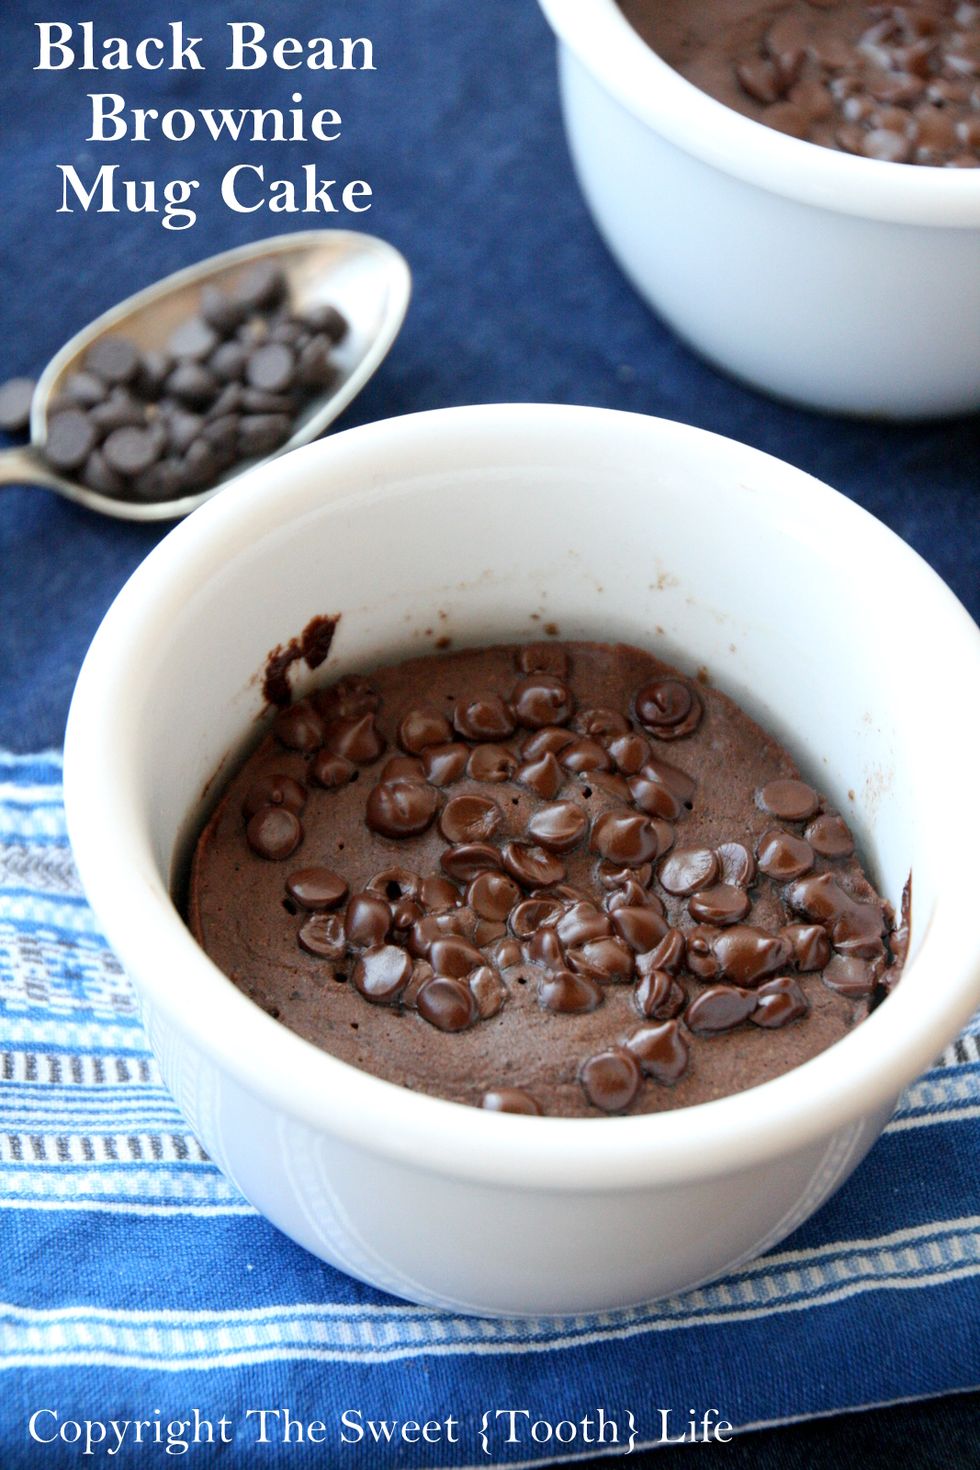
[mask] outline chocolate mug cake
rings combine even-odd
[[[340,681],[278,710],[268,734],[231,781],[197,842],[187,918],[198,941],[237,986],[282,1023],[345,1062],[413,1090],[502,1111],[569,1116],[637,1113],[688,1106],[742,1090],[788,1071],[838,1040],[886,996],[900,974],[906,936],[861,869],[846,821],[805,781],[787,752],[724,695],[629,645],[553,642],[462,651],[409,660]]]

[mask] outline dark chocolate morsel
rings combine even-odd
[[[360,892],[350,897],[345,914],[345,930],[349,944],[358,947],[375,947],[383,944],[393,926],[390,905],[376,893]]]
[[[425,781],[424,768],[420,758],[412,756],[393,756],[386,761],[377,774],[377,781],[382,782],[398,779],[405,779],[419,781]]]
[[[766,1029],[778,1029],[805,1015],[808,1010],[808,1003],[797,981],[791,977],[785,976],[768,981],[756,991],[757,1005],[750,1018],[757,1025]]]
[[[538,987],[538,1001],[543,1009],[566,1014],[583,1014],[595,1010],[603,1000],[600,986],[587,976],[573,973],[564,969],[557,969],[540,980]]]
[[[563,908],[561,901],[552,897],[543,896],[524,900],[517,904],[510,913],[509,920],[512,931],[519,938],[526,938],[541,926],[555,923],[562,912]]]
[[[566,873],[565,867],[558,857],[538,846],[519,842],[510,841],[503,845],[500,856],[503,868],[524,888],[539,888],[562,882]]]
[[[340,960],[346,955],[347,943],[343,920],[338,914],[318,912],[307,917],[297,935],[299,946],[305,951],[317,957],[335,961]]]
[[[637,1009],[643,1016],[657,1020],[666,1020],[678,1016],[685,1007],[687,998],[683,989],[670,973],[661,969],[653,969],[642,975],[637,981],[634,992],[634,1001]]]
[[[412,971],[412,960],[400,946],[383,944],[365,950],[356,961],[353,972],[353,983],[365,999],[376,1004],[392,1004],[398,997],[410,978]]]
[[[713,884],[718,877],[719,867],[717,856],[713,850],[708,848],[675,849],[659,866],[658,878],[661,885],[669,894],[680,897],[687,897]]]
[[[326,719],[348,718],[379,711],[381,696],[371,683],[362,675],[352,674],[343,677],[313,696],[318,711]],[[335,625],[334,621],[328,620],[328,631],[332,642],[332,629]]]
[[[589,707],[578,711],[572,721],[572,726],[578,733],[594,739],[608,748],[613,740],[630,734],[630,724],[626,716],[620,711],[602,707]]]
[[[681,1027],[676,1020],[668,1019],[661,1024],[641,1026],[624,1041],[626,1047],[639,1064],[644,1074],[662,1085],[672,1085],[677,1082],[687,1069],[689,1058],[689,1045]]]
[[[422,879],[417,896],[424,909],[431,913],[435,913],[460,906],[462,899],[458,889],[449,880],[436,875],[430,875]]]
[[[282,269],[271,261],[263,261],[249,268],[231,292],[232,299],[242,310],[244,315],[269,310],[277,306],[287,294],[287,281]]]
[[[465,1029],[478,1019],[479,1013],[475,999],[467,985],[460,979],[437,975],[425,983],[418,992],[417,1005],[419,1014],[428,1022],[439,1030],[452,1033]]]
[[[758,865],[762,872],[778,883],[790,882],[810,871],[814,864],[814,853],[810,843],[799,837],[779,829],[771,829],[760,838],[757,848]]]
[[[382,869],[372,877],[366,886],[368,892],[376,893],[393,903],[402,899],[415,899],[420,895],[421,881],[419,874],[413,870],[400,866],[394,865]]]
[[[669,926],[665,918],[653,908],[645,906],[620,907],[611,912],[610,916],[613,929],[636,953],[645,953],[654,949],[667,934]]]
[[[569,968],[579,973],[590,976],[602,983],[619,983],[633,978],[634,956],[628,945],[617,937],[608,937],[589,940],[566,950],[566,958]]]
[[[503,818],[499,806],[490,798],[477,795],[461,795],[451,799],[443,808],[439,818],[439,832],[451,844],[486,841],[494,834],[501,824]]]
[[[769,782],[757,794],[758,805],[764,810],[783,821],[802,821],[815,814],[819,806],[819,796],[808,784],[796,779],[783,778]]]
[[[721,882],[745,889],[751,886],[756,876],[756,864],[754,856],[744,844],[734,841],[720,844],[715,850],[719,865],[719,875]]]
[[[653,871],[651,862],[632,867],[619,863],[603,860],[597,864],[596,873],[602,887],[608,891],[621,890],[638,886],[645,891],[651,880]],[[651,903],[660,912],[663,908],[661,901],[652,894],[647,894],[643,902]]]
[[[627,1051],[618,1048],[604,1051],[589,1058],[582,1067],[580,1073],[580,1083],[589,1102],[600,1111],[614,1113],[626,1111],[634,1101],[640,1088],[642,1079],[640,1067],[635,1058]]]
[[[454,727],[464,738],[476,741],[496,741],[511,735],[515,728],[513,714],[500,695],[492,693],[487,693],[457,701],[454,711],[453,720]]]
[[[493,921],[504,921],[521,898],[521,891],[511,878],[501,872],[485,871],[478,874],[470,883],[466,892],[466,902],[481,918]]]
[[[289,896],[305,910],[318,911],[336,908],[347,895],[348,885],[345,879],[330,869],[323,867],[311,867],[294,871],[286,880],[286,890]]]
[[[823,969],[829,962],[831,955],[830,941],[826,931],[820,924],[790,924],[780,929],[779,935],[790,944],[796,969],[801,972],[810,972]]]
[[[547,726],[526,737],[521,746],[521,754],[525,762],[534,762],[546,754],[558,755],[562,750],[576,742],[576,735],[569,729],[556,726]]]
[[[561,942],[554,928],[550,927],[541,927],[533,932],[524,943],[524,954],[528,962],[552,970],[565,968],[565,957]]]
[[[34,379],[19,377],[7,380],[0,387],[0,430],[9,434],[22,434],[28,429],[35,385]]]
[[[684,1018],[690,1030],[703,1034],[714,1034],[729,1031],[750,1018],[756,1006],[756,995],[732,985],[712,985],[701,992],[688,1006]]]
[[[522,1089],[511,1087],[504,1087],[484,1093],[480,1106],[487,1111],[525,1115],[542,1115],[542,1109],[532,1095]]]
[[[717,883],[695,893],[688,901],[688,909],[691,916],[697,923],[723,927],[741,922],[747,915],[751,906],[747,894],[741,889],[725,883]]]
[[[370,791],[365,808],[365,819],[369,828],[383,836],[400,839],[421,834],[431,825],[439,805],[438,791],[427,783],[401,779],[379,783]]]
[[[565,945],[580,945],[589,940],[606,937],[612,933],[612,925],[610,917],[597,908],[590,900],[574,902],[559,915],[555,923],[555,929],[560,942]]]
[[[129,382],[137,372],[140,356],[138,349],[129,339],[109,334],[97,340],[88,350],[85,357],[85,369],[110,384]]]
[[[191,316],[183,320],[172,333],[167,345],[169,352],[174,358],[201,361],[209,357],[219,345],[220,337],[211,324],[200,316]]]
[[[301,320],[311,332],[325,334],[333,344],[339,343],[346,335],[349,329],[347,320],[335,306],[329,303],[320,303],[304,309]]]
[[[125,426],[114,429],[103,442],[102,451],[109,466],[120,474],[134,477],[147,469],[159,456],[162,446],[161,434],[150,427]]]
[[[288,749],[308,753],[319,749],[324,743],[324,727],[321,718],[306,699],[288,706],[277,713],[273,723],[273,732],[280,743]]]
[[[557,761],[552,753],[546,752],[519,767],[515,774],[517,782],[531,790],[537,795],[545,799],[553,799],[564,784],[565,778]]]
[[[427,958],[436,973],[457,978],[463,978],[482,965],[485,960],[481,950],[460,936],[440,936],[431,944]]]
[[[286,391],[293,385],[296,369],[295,355],[286,344],[275,342],[270,342],[257,348],[248,359],[245,371],[246,380],[251,386],[264,392],[279,393]]]
[[[607,750],[617,770],[627,776],[638,773],[650,756],[650,743],[645,737],[634,732],[613,737],[607,744]]]
[[[518,670],[525,674],[548,674],[560,679],[568,678],[569,662],[567,651],[559,645],[536,643],[523,646],[519,649],[515,659]]]
[[[847,826],[839,815],[832,813],[824,813],[815,818],[806,828],[804,835],[813,850],[821,856],[832,859],[850,857],[854,851],[854,841]]]
[[[80,409],[68,408],[53,415],[48,420],[44,454],[49,463],[58,470],[69,471],[77,469],[85,462],[96,443],[96,432],[87,415]]]
[[[648,731],[661,740],[681,739],[696,730],[702,718],[703,708],[700,698],[691,683],[677,678],[665,677],[650,682],[636,693],[634,705],[637,719]]]
[[[517,758],[511,750],[504,746],[494,743],[487,743],[476,747],[469,756],[466,773],[474,780],[491,783],[501,783],[511,779],[517,768]]]
[[[507,989],[497,970],[491,966],[484,963],[468,974],[466,982],[475,1000],[480,1018],[486,1020],[497,1014],[507,999]]]
[[[352,761],[325,750],[321,750],[316,753],[309,767],[311,779],[318,785],[326,789],[334,789],[344,786],[354,779],[357,769]]]
[[[609,810],[598,817],[593,824],[589,846],[603,858],[617,865],[636,868],[656,858],[659,847],[657,834],[648,817],[624,811]]]
[[[249,846],[256,855],[269,861],[282,861],[291,855],[301,843],[303,836],[303,828],[298,816],[286,806],[269,806],[260,807],[248,821],[246,828],[246,838]]]
[[[872,994],[877,980],[875,967],[862,958],[855,956],[838,954],[833,956],[823,971],[822,977],[825,984],[832,989],[850,997],[857,998]]]
[[[419,755],[428,747],[444,745],[452,740],[452,729],[449,721],[443,713],[430,707],[416,707],[409,711],[400,722],[397,734],[398,743],[408,754]]]
[[[712,941],[712,948],[722,974],[737,985],[754,986],[786,966],[791,958],[791,947],[785,939],[749,925],[735,925],[730,928],[718,931]]]
[[[612,761],[605,749],[596,741],[588,737],[579,737],[563,747],[557,755],[561,767],[576,774],[598,771],[612,771]]]
[[[634,804],[646,813],[673,822],[683,815],[684,807],[675,794],[666,784],[642,774],[631,776],[628,782],[629,794]]]
[[[684,932],[676,928],[670,928],[653,949],[637,956],[636,963],[637,972],[642,975],[651,973],[655,970],[663,970],[675,975],[683,970],[687,961],[688,945]]]
[[[307,799],[307,792],[303,785],[288,775],[274,773],[262,777],[250,786],[242,803],[242,813],[246,820],[250,818],[261,808],[267,806],[280,806],[299,814],[305,806]]]
[[[535,674],[522,679],[515,687],[509,700],[518,724],[533,730],[555,725],[563,725],[570,717],[574,708],[574,698],[569,688],[560,679],[544,674]]]
[[[551,851],[562,853],[569,851],[581,841],[588,827],[588,819],[580,807],[572,801],[561,801],[542,807],[531,817],[527,827],[527,835],[534,842]]]
[[[501,855],[500,850],[488,843],[465,843],[449,848],[441,854],[440,863],[447,874],[458,881],[468,883],[480,873],[490,870],[499,870],[501,863]]]
[[[361,765],[370,764],[380,756],[385,748],[385,740],[377,727],[373,713],[367,712],[359,715],[338,718],[327,725],[324,744],[335,754]]]
[[[465,771],[470,752],[468,747],[460,742],[448,742],[426,747],[420,755],[426,779],[435,786],[443,787],[457,781]]]

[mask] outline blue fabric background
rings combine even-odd
[[[523,399],[601,404],[687,420],[791,460],[860,502],[918,549],[976,615],[979,608],[977,509],[980,418],[917,427],[849,422],[786,408],[729,381],[695,358],[641,305],[608,257],[579,198],[563,140],[550,36],[533,0],[291,0],[291,4],[101,0],[97,6],[51,8],[6,0],[0,15],[0,256],[3,284],[0,377],[37,373],[65,338],[124,296],[194,259],[292,226],[359,225],[396,243],[414,269],[415,295],[405,327],[386,364],[337,427],[446,404]],[[461,1354],[407,1357],[388,1373],[352,1354],[342,1362],[302,1357],[238,1368],[217,1388],[211,1375],[106,1364],[62,1373],[57,1407],[65,1414],[181,1413],[190,1404],[235,1415],[245,1403],[293,1404],[310,1416],[321,1405],[356,1404],[374,1415],[448,1412],[518,1397],[559,1411],[589,1407],[589,1379],[603,1383],[605,1401],[685,1404],[687,1383],[745,1424],[968,1387],[978,1380],[975,1278],[931,1288],[929,1324],[943,1351],[922,1351],[923,1319],[905,1310],[906,1292],[866,1293],[838,1311],[809,1316],[811,1361],[840,1364],[839,1381],[819,1381],[800,1372],[794,1314],[717,1330],[709,1357],[697,1331],[613,1336],[595,1349],[502,1353],[478,1361]],[[59,1214],[4,1212],[4,1298],[27,1310],[55,1308],[67,1298],[62,1262],[72,1261],[69,1300],[189,1312],[324,1298],[376,1311],[386,1299],[325,1270],[254,1216],[161,1221],[104,1213],[85,1241],[92,1275],[70,1253],[71,1230]],[[39,489],[4,487],[0,496],[0,750],[36,751],[59,746],[76,671],[104,609],[163,531],[100,519]],[[876,1232],[883,1198],[904,1190],[901,1219],[931,1221],[930,1182],[945,1180],[944,1218],[976,1213],[976,1184],[962,1124],[887,1135],[843,1194],[790,1243],[806,1250]],[[301,145],[87,144],[88,90],[121,91],[133,106],[286,105],[297,87],[309,103],[339,108],[346,120],[342,142],[318,149]],[[99,31],[137,38],[179,18],[204,39],[205,73],[35,74],[35,20],[96,14]],[[265,162],[268,177],[290,175],[311,160],[329,177],[369,179],[375,206],[359,219],[230,214],[217,199],[217,181],[232,161]],[[140,178],[198,177],[201,215],[194,230],[170,233],[151,215],[59,215],[58,161],[87,169],[105,160]],[[227,19],[261,19],[274,34],[369,34],[376,43],[375,74],[226,73],[224,32]],[[23,1446],[22,1425],[45,1380],[27,1360],[11,1375],[0,1421],[0,1464],[74,1464]],[[449,1463],[405,1452],[386,1464]],[[30,779],[57,783],[58,770],[40,766]],[[894,309],[915,311],[914,284]],[[131,1055],[144,1047],[135,1027]]]

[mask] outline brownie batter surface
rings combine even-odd
[[[871,4],[861,0],[619,0],[626,17],[651,48],[694,85],[735,110],[787,134],[841,151],[892,162],[958,167],[980,167],[980,5],[973,0],[925,0],[915,5]]]
[[[188,919],[200,944],[241,990],[297,1034],[357,1067],[409,1088],[473,1105],[560,1116],[667,1110],[725,1096],[782,1074],[839,1039],[883,997],[898,975],[887,909],[864,877],[844,822],[801,777],[789,755],[726,697],[630,646],[551,644],[464,651],[412,660],[347,679],[279,712],[267,737],[230,782],[196,847]]]

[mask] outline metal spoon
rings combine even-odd
[[[318,230],[283,235],[224,252],[174,274],[120,303],[71,339],[53,358],[39,378],[32,401],[29,445],[0,453],[0,483],[34,484],[47,487],[95,511],[119,518],[141,521],[175,519],[189,513],[248,469],[318,437],[363,387],[385,357],[403,322],[411,291],[411,276],[405,259],[390,244],[369,235],[339,230]],[[290,310],[299,313],[324,303],[338,307],[350,328],[331,356],[339,376],[304,407],[287,442],[264,459],[236,463],[208,488],[168,501],[143,503],[102,494],[59,474],[44,460],[48,406],[97,340],[106,335],[126,336],[143,350],[164,348],[174,329],[196,313],[202,286],[213,285],[228,291],[257,263],[273,261],[287,277]]]

